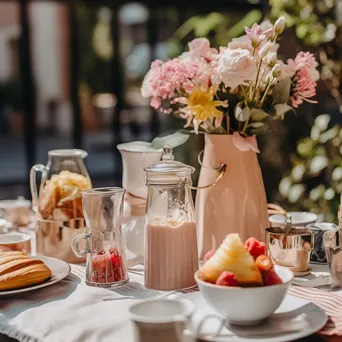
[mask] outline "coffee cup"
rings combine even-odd
[[[141,301],[131,306],[129,310],[130,314],[130,317],[134,327],[134,342],[152,342],[154,341],[173,342],[195,341],[191,336],[190,320],[195,308],[194,304],[188,300],[165,299],[156,299]]]
[[[330,231],[331,231],[337,228],[336,224],[324,222],[319,222],[321,223],[313,223],[306,226],[306,228],[313,232],[314,234],[314,241],[315,241],[313,250],[311,254],[310,261],[310,262],[320,264],[327,264],[328,262],[324,245],[323,244],[323,236],[325,232]]]

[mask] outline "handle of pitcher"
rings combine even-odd
[[[42,179],[45,178],[45,177],[47,173],[47,169],[45,165],[40,164],[36,164],[31,168],[30,173],[30,187],[32,198],[32,208],[34,212],[38,212],[39,198],[37,184],[36,178],[37,172],[41,172],[42,174]]]
[[[73,240],[71,246],[73,253],[78,257],[82,257],[86,255],[86,254],[90,252],[90,240],[89,242],[91,235],[89,234],[78,234]],[[78,243],[83,239],[87,240],[86,241],[86,247],[85,249],[80,251],[78,247]]]
[[[208,167],[204,165],[201,159],[201,155],[202,156],[204,151],[201,151],[198,156],[198,161],[201,166],[201,167],[219,172],[219,174],[217,178],[211,183],[203,186],[194,186],[186,185],[193,190],[197,190],[206,189],[211,187],[215,185],[222,179],[226,172],[227,166],[226,164],[222,164],[218,167]]]

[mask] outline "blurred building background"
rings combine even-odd
[[[36,163],[46,164],[48,150],[62,148],[81,148],[88,151],[87,166],[95,186],[121,184],[121,161],[116,148],[117,143],[134,140],[151,140],[161,133],[181,127],[183,123],[162,114],[153,112],[140,94],[140,84],[153,59],[158,58],[163,60],[181,53],[190,39],[200,36],[207,36],[214,45],[225,45],[232,38],[243,34],[244,27],[265,19],[285,15],[290,27],[284,36],[280,52],[284,59],[292,57],[301,49],[312,50],[319,60],[323,79],[319,85],[318,96],[319,105],[304,105],[296,115],[288,115],[284,122],[279,122],[270,134],[259,139],[261,150],[260,160],[269,202],[278,202],[288,209],[311,210],[324,213],[326,219],[333,220],[342,186],[341,75],[342,35],[341,31],[342,7],[340,0],[222,0],[207,2],[170,0],[162,1],[71,0],[67,1],[37,0],[0,0],[0,199],[13,198],[20,195],[30,196],[28,182],[29,168]],[[190,155],[186,145],[177,149],[178,158],[196,167],[197,154],[203,146],[202,137],[192,136],[189,143],[193,147]]]

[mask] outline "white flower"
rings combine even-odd
[[[285,19],[282,15],[280,18],[278,18],[274,25],[274,29],[275,33],[279,35],[280,34],[284,31],[285,25]]]
[[[268,42],[266,43],[260,47],[259,53],[258,53],[260,58],[263,59],[271,50],[272,52],[273,44],[272,42]]]
[[[247,84],[248,81],[255,81],[257,73],[257,66],[255,61],[248,50],[238,48],[234,50],[227,48],[219,57],[217,68],[217,72],[225,86],[234,89],[238,86]]]
[[[272,69],[272,74],[275,78],[276,77],[280,76],[282,68],[280,64],[275,64]]]
[[[266,57],[266,61],[269,66],[272,67],[276,64],[278,60],[277,55],[277,53],[273,52],[269,53]]]

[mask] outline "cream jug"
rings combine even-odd
[[[144,254],[144,235],[145,215],[147,192],[145,173],[144,168],[159,161],[162,153],[162,149],[154,149],[149,142],[134,141],[127,143],[119,144],[117,147],[122,157],[123,169],[122,182],[122,186],[127,190],[124,199],[124,218],[125,224],[123,228],[123,233],[125,237],[126,249],[127,256],[131,258],[143,258]]]

